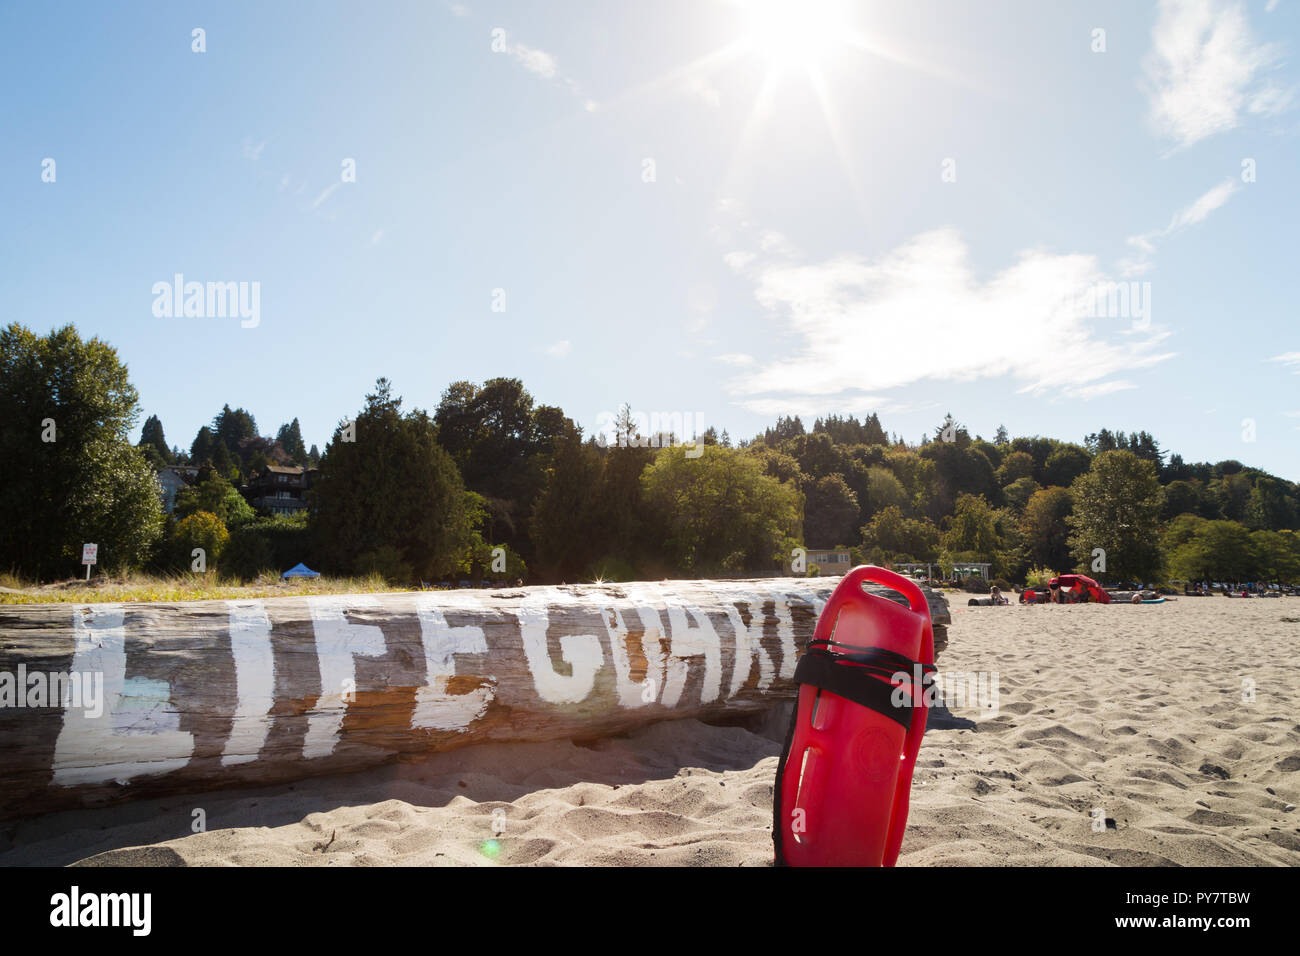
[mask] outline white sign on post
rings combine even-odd
[[[82,562],[86,567],[86,580],[89,580],[91,566],[97,563],[97,543],[83,543]]]

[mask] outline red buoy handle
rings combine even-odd
[[[913,580],[890,570],[875,565],[861,565],[849,571],[842,580],[836,590],[855,591],[861,593],[861,584],[866,581],[882,585],[901,593],[907,600],[910,609],[929,618],[930,613],[929,604],[923,593]]]

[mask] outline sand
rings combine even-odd
[[[1300,850],[1300,598],[1235,600],[1213,596],[1158,605],[967,608],[954,599],[951,644],[939,662],[943,672],[998,672],[997,712],[954,706],[937,711],[918,760],[909,824],[898,865],[1297,865]],[[569,741],[478,746],[372,771],[281,786],[144,801],[119,807],[52,814],[0,827],[0,864],[383,865],[771,865],[771,790],[785,722],[776,708],[760,727],[710,726],[694,720],[672,721],[585,747]],[[194,808],[205,811],[207,832],[191,833]],[[1254,701],[1243,700],[1243,678],[1253,681]]]

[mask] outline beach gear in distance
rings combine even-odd
[[[776,866],[892,866],[897,860],[906,824],[912,775],[927,720],[927,693],[935,672],[932,622],[926,597],[910,579],[877,566],[859,566],[845,575],[830,597],[793,677],[801,685],[775,778],[773,831]],[[862,590],[868,581],[899,592],[906,604]]]
[[[1049,584],[1071,589],[1081,588],[1086,591],[1091,602],[1106,604],[1111,603],[1111,595],[1093,579],[1087,576],[1078,574],[1063,574],[1051,579]]]
[[[301,577],[319,577],[321,573],[313,571],[305,566],[305,564],[300,563],[282,574],[282,579]]]

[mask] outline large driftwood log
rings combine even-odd
[[[666,718],[745,712],[794,695],[793,670],[835,582],[816,579],[770,579],[747,581],[697,581],[148,604],[0,606],[0,819],[146,796],[282,782],[363,768],[400,757],[484,741],[598,737]],[[937,633],[950,621],[943,598],[929,594]]]

